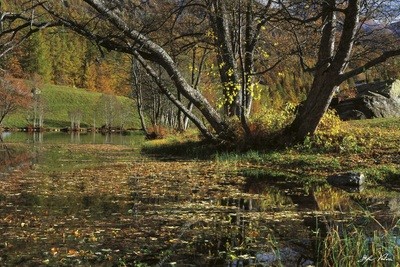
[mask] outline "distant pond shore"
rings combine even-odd
[[[132,128],[125,129],[120,127],[106,127],[104,126],[96,128],[92,127],[82,127],[78,128],[64,127],[60,128],[52,127],[46,128],[48,127],[19,127],[21,128],[15,127],[1,127],[0,125],[0,132],[84,132],[82,133],[88,132],[111,133],[127,133],[131,132],[140,131],[140,129]]]

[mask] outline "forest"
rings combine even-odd
[[[215,140],[233,139],[270,141],[278,138],[281,145],[300,142],[315,132],[333,97],[345,99],[353,94],[356,83],[399,78],[399,66],[399,6],[398,1],[294,1],[264,0],[211,1],[205,0],[167,1],[80,1],[76,0],[49,2],[48,1],[3,1],[1,8],[1,65],[5,79],[24,79],[82,88],[100,93],[129,96],[135,99],[144,131],[149,132],[165,127],[183,131],[191,125],[197,128],[205,138]],[[267,114],[287,112],[291,109],[291,115],[279,122],[279,129],[269,130]]]

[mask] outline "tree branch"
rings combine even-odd
[[[376,58],[369,61],[363,65],[355,69],[342,74],[341,74],[339,79],[340,83],[365,71],[379,64],[384,62],[389,59],[396,56],[400,56],[400,49],[396,49],[396,50],[387,51],[382,53],[382,55]]]

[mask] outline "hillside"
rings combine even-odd
[[[81,89],[64,86],[59,86],[47,84],[41,88],[40,96],[44,104],[44,127],[54,128],[61,128],[70,126],[69,112],[74,111],[80,111],[82,115],[81,122],[81,127],[85,127],[94,126],[99,127],[105,123],[106,115],[110,113],[106,108],[110,109],[110,104],[103,101],[100,105],[102,94]],[[114,126],[119,126],[122,122],[126,128],[137,128],[139,124],[134,102],[130,99],[126,97],[116,97],[120,103],[122,108],[118,108],[118,112],[114,112],[117,109],[113,108],[113,115]],[[6,117],[3,123],[4,126],[13,128],[16,127],[25,127],[33,122],[28,122],[27,117],[33,118],[33,108],[21,110]]]
[[[369,35],[373,34],[374,35],[378,34],[391,35],[395,37],[400,38],[400,22],[398,21],[387,25],[374,20],[370,20],[363,23],[362,28],[365,32]]]

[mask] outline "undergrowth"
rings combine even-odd
[[[276,141],[279,140],[281,135],[294,119],[296,112],[296,106],[290,103],[281,109],[264,109],[248,122],[249,133],[245,133],[239,120],[234,118],[229,121],[230,129],[232,136],[226,143],[227,150],[244,152],[253,150],[262,151],[268,151],[277,147]],[[317,153],[340,153],[344,154],[355,153],[361,153],[371,148],[374,144],[375,139],[372,139],[370,134],[359,127],[351,127],[348,122],[341,121],[337,114],[332,110],[328,110],[323,117],[315,133],[311,136],[307,136],[304,142],[296,145],[295,147],[298,151]]]
[[[398,234],[399,228],[399,221],[393,226],[385,228],[377,219],[372,218],[373,223],[377,225],[380,229],[378,229],[368,232],[362,228],[351,224],[347,227],[343,227],[337,224],[329,227],[326,235],[322,236],[320,232],[316,231],[318,258],[317,262],[319,266],[390,266],[396,266],[400,259],[400,248],[398,244],[400,240]]]
[[[349,126],[348,122],[341,121],[334,110],[328,110],[324,115],[319,125],[317,130],[313,136],[307,136],[304,142],[296,147],[300,150],[309,151],[344,153],[359,153],[364,151],[372,146],[372,144],[361,129],[354,129]]]

